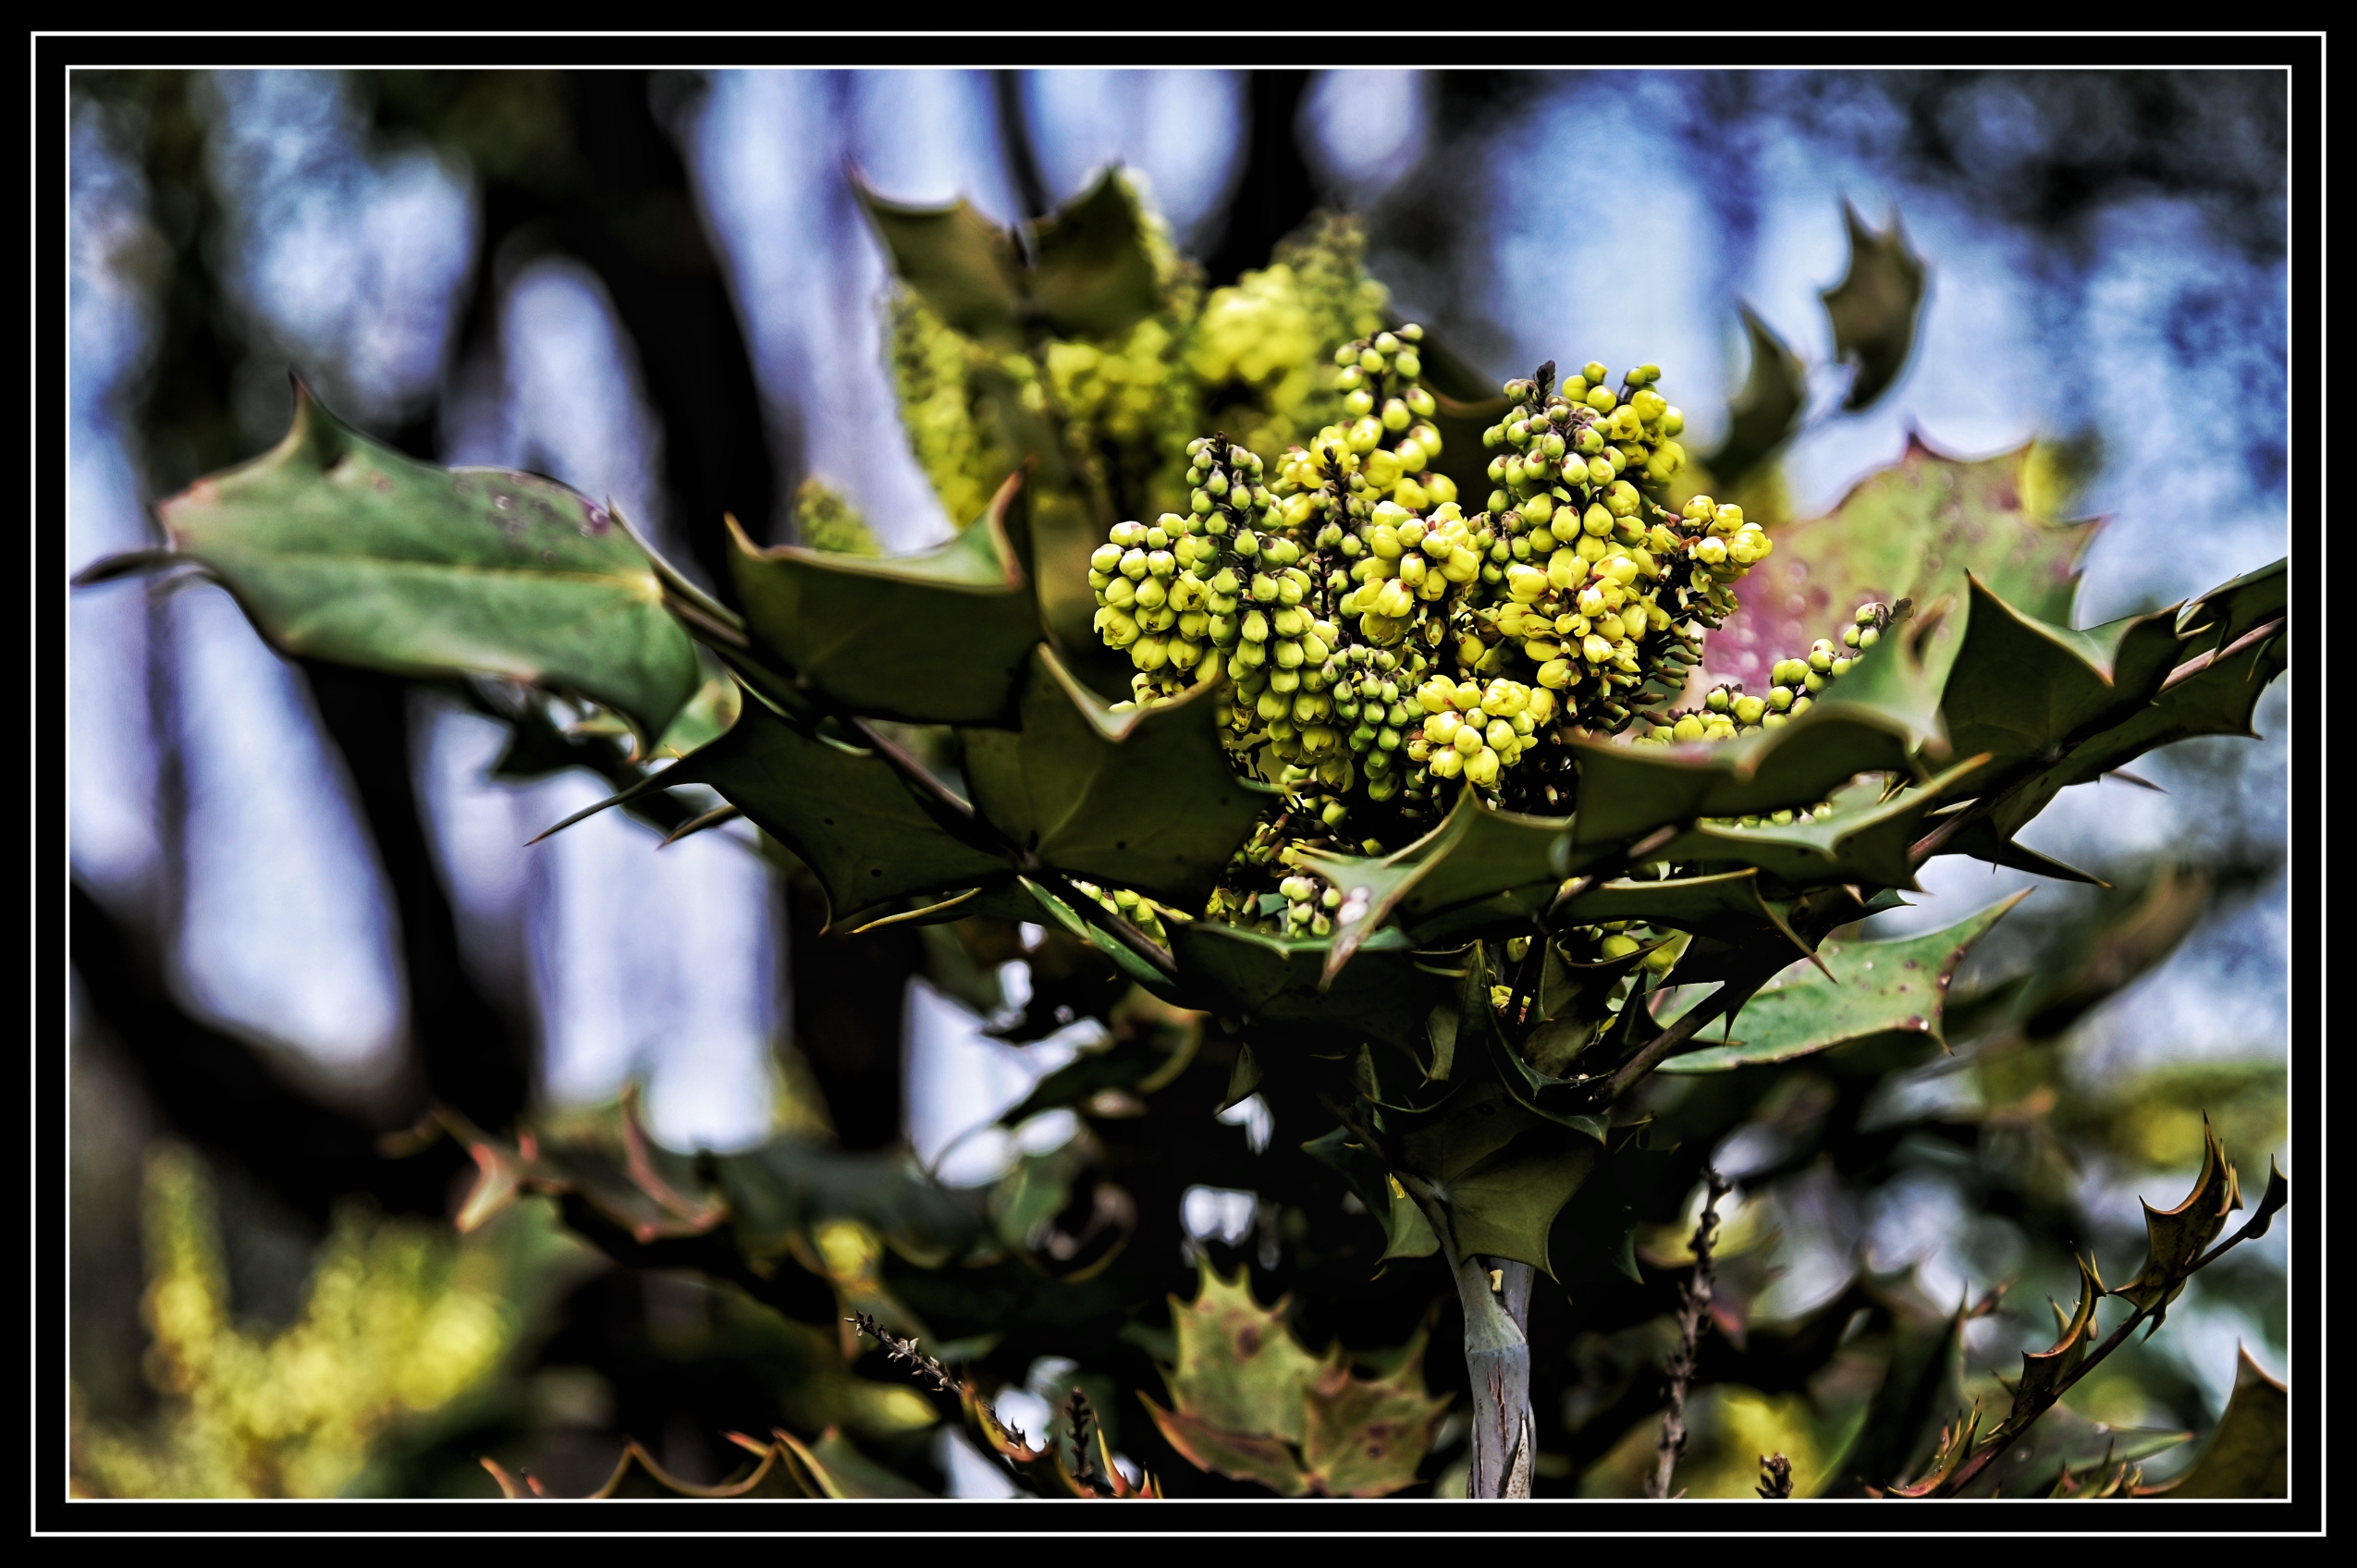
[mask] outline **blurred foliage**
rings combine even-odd
[[[148,1152],[144,1203],[149,1279],[141,1316],[153,1337],[144,1369],[166,1403],[143,1427],[77,1423],[74,1476],[79,1496],[332,1497],[351,1485],[387,1444],[415,1444],[471,1415],[545,1312],[551,1286],[583,1267],[584,1248],[556,1226],[546,1205],[518,1208],[505,1224],[462,1242],[439,1226],[379,1219],[348,1206],[318,1256],[297,1322],[276,1333],[239,1323],[228,1290],[215,1197],[202,1161],[181,1145],[159,1141]]]

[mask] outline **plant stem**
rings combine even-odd
[[[1478,1499],[1529,1497],[1535,1434],[1529,1402],[1530,1353],[1526,1326],[1535,1269],[1527,1264],[1476,1254],[1456,1264],[1454,1271],[1465,1323],[1464,1339],[1472,1400],[1471,1459],[1467,1496]],[[1446,1206],[1433,1188],[1405,1173],[1400,1178],[1434,1229],[1445,1257],[1456,1257],[1456,1246]]]
[[[1529,1265],[1476,1254],[1456,1267],[1455,1280],[1466,1320],[1466,1354],[1472,1392],[1472,1461],[1467,1494],[1476,1499],[1529,1497],[1534,1431],[1529,1401],[1530,1351],[1527,1334],[1528,1310],[1534,1272]]]
[[[1712,1249],[1717,1220],[1716,1206],[1731,1186],[1715,1169],[1706,1170],[1706,1199],[1690,1243],[1695,1258],[1691,1282],[1681,1290],[1680,1341],[1668,1364],[1668,1402],[1663,1418],[1655,1475],[1648,1480],[1647,1496],[1666,1500],[1676,1464],[1687,1445],[1688,1434],[1685,1423],[1686,1400],[1696,1367],[1698,1342],[1704,1329],[1715,1283]]]

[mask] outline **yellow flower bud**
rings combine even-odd
[[[1593,664],[1601,664],[1611,661],[1614,652],[1613,643],[1602,636],[1592,632],[1582,639],[1581,649],[1583,655],[1588,662]]]
[[[1550,557],[1546,573],[1547,580],[1553,588],[1568,592],[1578,587],[1587,575],[1586,565],[1569,551],[1559,551]]]
[[[1465,760],[1461,753],[1453,748],[1433,751],[1427,765],[1434,777],[1445,779],[1456,777],[1463,771]]]
[[[1568,659],[1555,658],[1546,662],[1537,670],[1536,679],[1541,688],[1559,689],[1568,685],[1572,679],[1573,668]]]

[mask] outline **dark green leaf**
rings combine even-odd
[[[1812,967],[1794,966],[1747,1002],[1735,1024],[1737,1041],[1670,1057],[1658,1071],[1672,1073],[1720,1072],[1742,1066],[1787,1060],[1846,1045],[1904,1035],[1939,1039],[1946,994],[1958,965],[1978,938],[2028,893],[2026,889],[1950,927],[1922,936],[1884,941],[1826,941],[1817,952],[1833,979]]]
[[[2244,1350],[2238,1349],[2238,1376],[2227,1408],[2204,1452],[2182,1479],[2139,1494],[2177,1498],[2283,1498],[2288,1496],[2288,1389],[2263,1371]]]
[[[1029,279],[1032,300],[1045,326],[1056,337],[1105,338],[1121,336],[1159,307],[1160,286],[1143,231],[1144,219],[1132,194],[1115,170],[1108,168],[1089,190],[1036,227],[1036,262]]]
[[[811,867],[828,896],[832,924],[849,927],[868,913],[887,913],[912,895],[971,888],[1008,870],[1006,859],[979,846],[988,839],[939,799],[915,786],[880,755],[804,732],[758,701],[747,701],[733,729],[665,770],[557,826],[561,827],[644,793],[692,782],[711,786]]]
[[[2143,1204],[2148,1234],[2148,1258],[2136,1276],[2111,1292],[2143,1309],[2164,1309],[2181,1291],[2202,1256],[2223,1231],[2229,1214],[2241,1207],[2237,1174],[2205,1113],[2203,1119],[2204,1159],[2191,1192],[2177,1207],[2163,1211]]]
[[[751,634],[811,685],[858,715],[912,722],[988,724],[1006,722],[1032,649],[1042,638],[1037,604],[1006,528],[1006,512],[1017,496],[1020,479],[1009,479],[984,517],[945,545],[914,557],[882,559],[785,545],[758,549],[730,520],[730,565]]]
[[[965,336],[1012,348],[1021,345],[1025,302],[1020,266],[1012,238],[962,200],[945,208],[910,207],[886,202],[855,179],[854,187],[884,245],[894,275],[917,293],[951,328]]]
[[[1414,1049],[1418,1046],[1436,986],[1410,962],[1410,941],[1395,928],[1379,932],[1361,946],[1360,956],[1329,988],[1321,988],[1328,939],[1281,939],[1206,920],[1179,924],[1171,933],[1184,984],[1197,1004],[1213,1011],[1283,1023],[1316,1024],[1378,1037]]]
[[[1967,753],[1983,753],[2003,759],[2038,757],[2113,717],[2125,717],[2148,703],[2179,658],[2174,609],[2121,619],[2086,631],[2072,631],[2018,612],[1974,578],[1969,579],[1969,611],[1963,641],[1942,695],[1942,712],[1951,743]]]
[[[1751,471],[1796,431],[1806,399],[1805,371],[1799,360],[1753,311],[1744,306],[1741,314],[1750,349],[1750,362],[1745,385],[1728,406],[1728,430],[1719,447],[1705,459],[1709,471],[1720,484],[1734,482]]]
[[[341,423],[298,382],[292,427],[277,447],[251,462],[206,478],[156,507],[174,545],[170,556],[143,553],[139,565],[185,558],[222,582],[268,641],[288,654],[416,676],[494,675],[580,694],[625,715],[648,741],[663,733],[700,684],[695,648],[664,607],[662,586],[648,557],[606,508],[557,483],[534,475],[483,469],[445,470],[414,461]]]
[[[1840,284],[1820,295],[1834,330],[1836,359],[1855,364],[1856,373],[1843,407],[1854,411],[1871,405],[1899,377],[1911,349],[1926,287],[1923,261],[1909,251],[1895,214],[1887,233],[1878,234],[1867,226],[1852,205],[1844,203],[1850,247],[1849,269]]]
[[[1910,771],[1908,721],[1861,704],[1813,708],[1785,726],[1726,741],[1639,745],[1576,742],[1579,765],[1578,806],[1571,826],[1573,839],[1582,848],[1594,849],[1635,839],[1660,827],[1702,817],[1731,817],[1815,806],[1861,771]]]
[[[1217,739],[1221,707],[1209,684],[1168,704],[1116,714],[1077,684],[1052,649],[1038,648],[1020,702],[1020,732],[972,729],[962,732],[967,777],[979,815],[1039,864],[1111,886],[1136,889],[1186,909],[1199,908],[1219,873],[1247,837],[1268,797],[1236,778]]]
[[[1446,1206],[1457,1256],[1452,1262],[1480,1255],[1524,1262],[1553,1274],[1546,1237],[1555,1217],[1595,1165],[1600,1148],[1593,1140],[1527,1110],[1492,1080],[1468,1085],[1438,1112],[1410,1120],[1400,1136],[1406,1167],[1434,1187]]]
[[[1720,822],[1702,822],[1658,852],[1657,861],[1676,864],[1732,862],[1752,865],[1793,888],[1836,883],[1858,883],[1901,888],[1917,887],[1909,852],[1924,830],[1926,815],[1958,794],[1984,766],[1985,758],[1970,758],[1921,787],[1906,789],[1884,802],[1881,786],[1871,782],[1846,787],[1830,797],[1834,808],[1806,823],[1752,827]]]

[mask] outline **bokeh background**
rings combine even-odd
[[[846,174],[900,202],[969,201],[1001,222],[1078,193],[1111,161],[1135,170],[1213,286],[1232,282],[1317,207],[1359,213],[1393,304],[1493,379],[1556,361],[1656,361],[1705,450],[1748,364],[1737,306],[1748,304],[1804,358],[1823,405],[1766,480],[1781,516],[1813,516],[1917,436],[1958,456],[2046,442],[2075,513],[2106,518],[2087,554],[2080,625],[2175,601],[2286,553],[2286,89],[2277,75],[1073,72],[76,73],[73,91],[69,565],[155,542],[151,501],[278,439],[296,370],[343,416],[431,460],[531,468],[617,504],[693,573],[719,561],[721,513],[784,539],[796,485],[816,475],[853,499],[890,549],[922,547],[951,530],[898,426],[885,355],[887,269]],[[606,1309],[561,1236],[533,1233],[452,1253],[437,1228],[460,1170],[421,1158],[398,1182],[359,1173],[371,1140],[413,1122],[427,1076],[499,1105],[595,1103],[641,1082],[652,1131],[674,1146],[743,1147],[797,1115],[796,1077],[816,1073],[847,1145],[906,1143],[952,1182],[978,1182],[1072,1132],[1068,1113],[1002,1133],[987,1125],[1077,1044],[1000,1045],[962,1004],[825,937],[744,839],[719,830],[671,845],[615,812],[527,850],[534,833],[608,792],[588,773],[494,782],[500,729],[444,696],[273,654],[218,588],[122,582],[70,596],[75,1402],[115,1490],[391,1488],[382,1437]],[[2259,707],[2260,741],[2195,741],[2139,765],[2159,791],[2109,782],[2068,792],[2024,839],[2050,855],[2130,881],[2162,862],[2201,880],[2204,913],[2167,962],[2074,1027],[2065,1049],[2072,1092],[2114,1102],[2161,1083],[2137,1138],[2079,1151],[2073,1198],[2092,1239],[2139,1234],[2137,1194],[2173,1198],[2191,1172],[2189,1094],[2226,1119],[2244,1169],[2284,1148],[2287,702],[2281,684]],[[374,1390],[301,1473],[178,1470],[121,1436],[193,1387],[300,1379],[253,1347],[300,1318],[313,1361]],[[2023,1242],[1958,1176],[1925,1168],[1859,1211],[1786,1214],[1785,1292],[1806,1296],[1815,1256],[1863,1250],[1953,1300],[2024,1268]],[[1897,218],[1932,276],[1918,347],[1902,383],[1861,416],[1832,417],[1841,388],[1818,295],[1844,271],[1846,200],[1878,227]],[[2145,1361],[2158,1417],[2205,1426],[2225,1402],[2236,1342],[2285,1371],[2282,1231],[2197,1283]],[[335,1271],[410,1270],[406,1317],[324,1328],[306,1292]],[[1941,860],[1921,907],[1881,918],[1893,930],[1947,925],[2031,879]],[[220,1280],[228,1306],[166,1334],[141,1292],[177,1266]],[[612,1387],[542,1373],[532,1408],[590,1431],[614,1422]],[[1254,1230],[1252,1195],[1204,1188],[1187,1197],[1188,1228],[1240,1243]],[[1972,1074],[1927,1071],[1907,1089],[1969,1119],[1990,1110]],[[363,1187],[388,1219],[353,1220],[335,1199]],[[2046,888],[2023,909],[2067,913],[2081,891]]]

